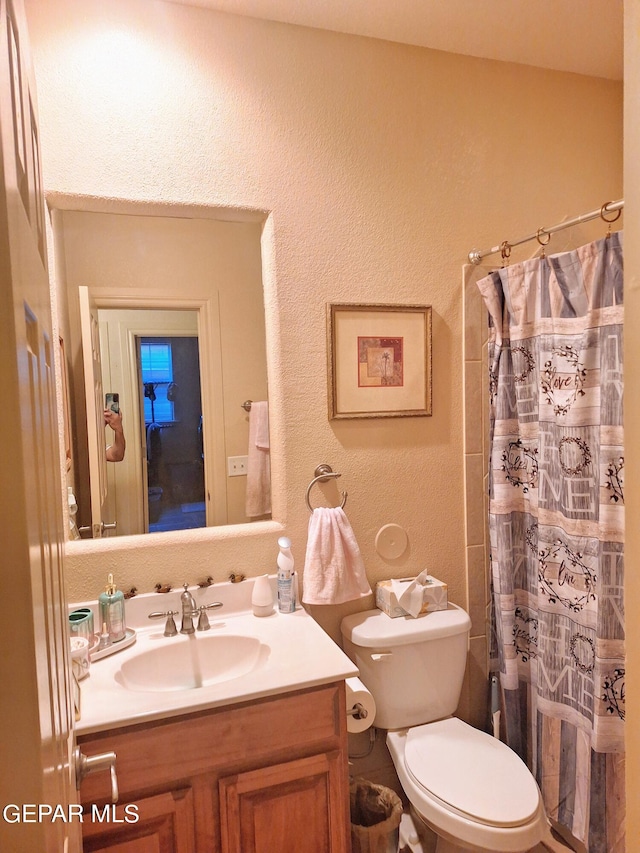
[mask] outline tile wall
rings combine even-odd
[[[487,521],[488,505],[488,472],[487,314],[476,283],[487,274],[488,268],[468,264],[463,267],[463,391],[466,565],[469,614],[472,621],[469,658],[465,683],[458,714],[477,728],[487,728],[489,718],[488,703],[489,562]]]

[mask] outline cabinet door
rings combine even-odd
[[[192,853],[196,849],[194,827],[193,795],[190,789],[181,789],[138,799],[128,806],[118,806],[114,813],[105,810],[104,806],[96,807],[94,813],[87,811],[83,817],[83,853]]]
[[[223,778],[219,782],[222,853],[298,853],[302,850],[318,853],[348,853],[350,846],[348,831],[348,799],[345,787],[342,759],[340,753],[336,751]]]

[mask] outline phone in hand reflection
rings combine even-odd
[[[119,413],[119,393],[105,393],[105,409],[108,409],[115,413]]]

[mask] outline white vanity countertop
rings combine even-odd
[[[252,578],[239,584],[220,584],[204,589],[190,589],[198,605],[223,600],[224,607],[209,612],[211,629],[188,636],[163,637],[165,619],[149,621],[148,614],[155,610],[180,610],[180,589],[164,595],[153,594],[137,596],[126,602],[127,625],[136,629],[137,637],[133,645],[92,663],[89,675],[81,681],[81,718],[76,724],[76,733],[81,735],[238,703],[341,680],[359,674],[356,666],[313,619],[301,608],[294,613],[281,614],[277,610],[268,617],[256,617],[246,606],[252,584]],[[124,686],[118,674],[122,664],[145,652],[154,650],[162,668],[163,655],[155,650],[177,643],[198,643],[212,636],[256,637],[265,647],[260,665],[246,674],[198,688],[162,691],[133,690]],[[83,603],[71,607],[91,606],[95,614],[95,602]],[[179,630],[181,618],[178,614],[175,619]]]

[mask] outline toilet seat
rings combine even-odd
[[[414,783],[450,810],[468,819],[498,828],[518,827],[529,822],[536,816],[540,803],[538,787],[526,766],[512,750],[499,740],[455,718],[450,718],[409,729],[406,736],[404,755],[405,766]]]
[[[477,736],[494,741],[491,736],[473,729],[465,723],[453,717],[438,722],[425,724],[414,728],[388,731],[386,741],[401,784],[407,797],[419,816],[439,836],[459,845],[461,849],[481,850],[487,853],[523,853],[535,847],[545,835],[547,823],[542,800],[535,782],[519,758],[515,766],[508,765],[508,796],[498,792],[498,783],[491,771],[492,758],[485,755],[478,759],[474,740],[466,740],[464,735]],[[514,820],[515,811],[509,806],[503,811],[479,809],[451,792],[451,782],[448,787],[444,782],[449,771],[454,775],[459,789],[462,776],[470,773],[473,764],[483,787],[497,806],[500,800],[510,802],[517,793],[513,789],[519,786],[535,792],[535,811],[532,817],[515,826],[504,825],[504,821]],[[425,729],[441,734],[439,738],[433,738],[432,762],[427,762],[426,755],[418,758],[419,743],[431,745],[429,736],[423,741]],[[460,805],[475,812],[488,811],[488,817],[497,820],[495,824],[471,815],[462,811]],[[443,783],[435,782],[423,774],[419,767],[426,767],[430,763]],[[423,776],[436,790],[435,794],[414,778]],[[406,749],[408,739],[416,741],[409,752],[413,754],[407,762]],[[447,742],[438,746],[440,757],[435,761],[436,742],[440,739]],[[490,762],[487,772],[478,771],[478,764]],[[524,814],[530,811],[529,801],[525,798]],[[452,759],[452,750],[457,750],[456,764]],[[444,738],[444,732],[448,730],[454,733]],[[456,741],[467,746],[454,747]],[[444,801],[447,796],[453,804]],[[414,766],[411,773],[408,764]],[[505,768],[499,761],[497,766]]]

